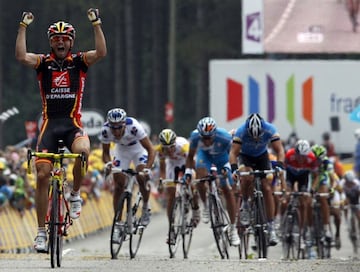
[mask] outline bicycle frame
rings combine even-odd
[[[358,233],[360,233],[359,227],[360,229],[360,227],[358,218],[356,214],[359,210],[360,209],[360,205],[359,204],[355,205],[353,204],[349,204],[350,212],[350,220],[349,225],[350,223],[349,230],[349,238],[352,244],[353,248],[353,253],[356,254],[358,253],[359,242],[359,238]]]
[[[180,236],[182,239],[183,255],[185,260],[187,258],[192,238],[192,234],[194,226],[191,215],[193,194],[190,185],[180,179],[166,179],[161,181],[166,187],[175,187],[175,199],[171,210],[171,214],[169,219],[169,223],[168,244],[169,246],[170,258],[174,258],[180,241]],[[175,177],[179,176],[175,169]]]
[[[126,182],[125,189],[120,198],[114,217],[111,231],[110,244],[110,250],[112,259],[116,259],[123,243],[128,237],[130,242],[129,247],[130,258],[134,258],[136,255],[140,245],[145,226],[141,224],[141,217],[137,214],[143,200],[141,192],[139,190],[135,195],[135,200],[133,200],[133,192],[134,188],[137,183],[136,175],[141,174],[140,172],[137,172],[132,169],[123,169],[113,168],[112,173],[123,173],[126,177]],[[114,240],[114,234],[119,230],[119,238]],[[122,220],[123,216],[125,216],[125,220]]]
[[[323,197],[329,197],[329,193],[316,193],[313,197],[313,204],[312,202],[313,208],[313,237],[315,241],[315,244],[317,248],[317,254],[318,258],[330,258],[331,245],[331,241],[325,241],[325,232],[322,220],[322,215],[320,202],[320,198]]]
[[[211,227],[212,228],[217,248],[222,259],[226,258],[227,260],[229,257],[229,251],[230,241],[227,230],[228,230],[230,224],[230,220],[225,208],[220,197],[217,184],[220,178],[225,178],[228,183],[227,176],[222,175],[214,172],[202,178],[194,180],[193,183],[202,182],[206,182],[208,185],[208,201],[210,217]]]
[[[69,153],[64,153],[64,149],[59,149],[59,153],[54,153],[36,152],[29,150],[27,155],[28,165],[28,173],[31,174],[30,162],[33,157],[40,158],[53,159],[53,167],[50,173],[51,175],[49,180],[48,199],[48,207],[45,222],[49,236],[48,249],[45,253],[50,253],[51,267],[54,268],[55,264],[59,267],[61,266],[62,258],[62,253],[63,237],[67,235],[68,229],[72,223],[69,213],[69,205],[64,196],[64,189],[67,184],[66,182],[65,169],[63,165],[63,159],[66,158],[72,159],[81,158],[82,174],[85,175],[86,169],[86,161],[85,154]]]
[[[253,229],[255,239],[257,244],[258,254],[258,258],[267,258],[267,248],[268,232],[267,219],[264,202],[264,198],[262,190],[262,176],[264,175],[277,173],[278,170],[269,169],[271,170],[264,170],[242,171],[236,171],[236,173],[239,177],[248,176],[254,176],[253,186],[253,191],[252,208],[253,214],[252,219],[250,223]]]

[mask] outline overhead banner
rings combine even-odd
[[[264,54],[263,41],[263,0],[242,0],[242,54]]]

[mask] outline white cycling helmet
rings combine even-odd
[[[345,181],[349,182],[353,182],[355,179],[356,178],[355,175],[354,171],[350,170],[349,170],[345,172],[344,177]]]
[[[215,135],[216,133],[217,126],[215,121],[213,118],[209,117],[204,117],[199,121],[197,125],[197,129],[199,133],[202,137],[211,137]]]
[[[119,108],[116,108],[109,110],[107,114],[107,118],[108,122],[112,123],[116,123],[125,122],[127,115],[125,111],[123,109]]]
[[[295,146],[295,150],[297,154],[302,155],[307,155],[311,152],[311,148],[309,142],[306,140],[298,140]]]

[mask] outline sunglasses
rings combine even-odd
[[[171,145],[165,145],[161,146],[163,147],[163,149],[167,150],[172,148],[176,145],[173,144]]]
[[[54,36],[50,39],[55,42],[59,42],[60,40],[64,42],[69,41],[72,39],[68,36],[59,35],[55,36]]]
[[[111,128],[109,129],[116,130],[124,128],[123,127],[123,125],[115,125],[117,126],[113,125],[108,126]]]
[[[202,136],[202,138],[201,136],[202,140],[211,140],[214,138],[211,136]]]

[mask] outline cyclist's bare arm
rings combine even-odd
[[[231,165],[233,164],[237,164],[238,162],[238,155],[240,154],[241,146],[240,142],[233,142],[231,146],[231,147],[229,155],[229,161]]]
[[[146,137],[140,140],[141,145],[147,150],[148,154],[148,160],[146,166],[146,168],[151,169],[154,163],[155,159],[155,154],[156,156],[155,150],[152,143],[151,142],[148,136],[146,136]]]
[[[103,143],[102,146],[102,159],[104,163],[110,162],[111,161],[110,150],[110,144],[107,144]]]
[[[106,56],[107,52],[106,41],[100,24],[93,26],[94,30],[95,40],[95,50],[91,50],[86,52],[85,55],[86,61],[88,65],[89,66],[95,63]]]
[[[26,41],[26,27],[19,25],[18,34],[17,34],[15,50],[15,56],[17,60],[27,66],[34,67],[36,66],[39,61],[40,56],[38,54],[32,53],[27,52]]]
[[[195,163],[194,158],[196,151],[196,149],[190,148],[188,155],[186,159],[186,163],[185,164],[186,168],[193,168],[195,167]]]
[[[277,160],[283,162],[285,161],[285,153],[283,145],[280,139],[275,141],[271,142],[271,146],[274,151],[276,154]]]

